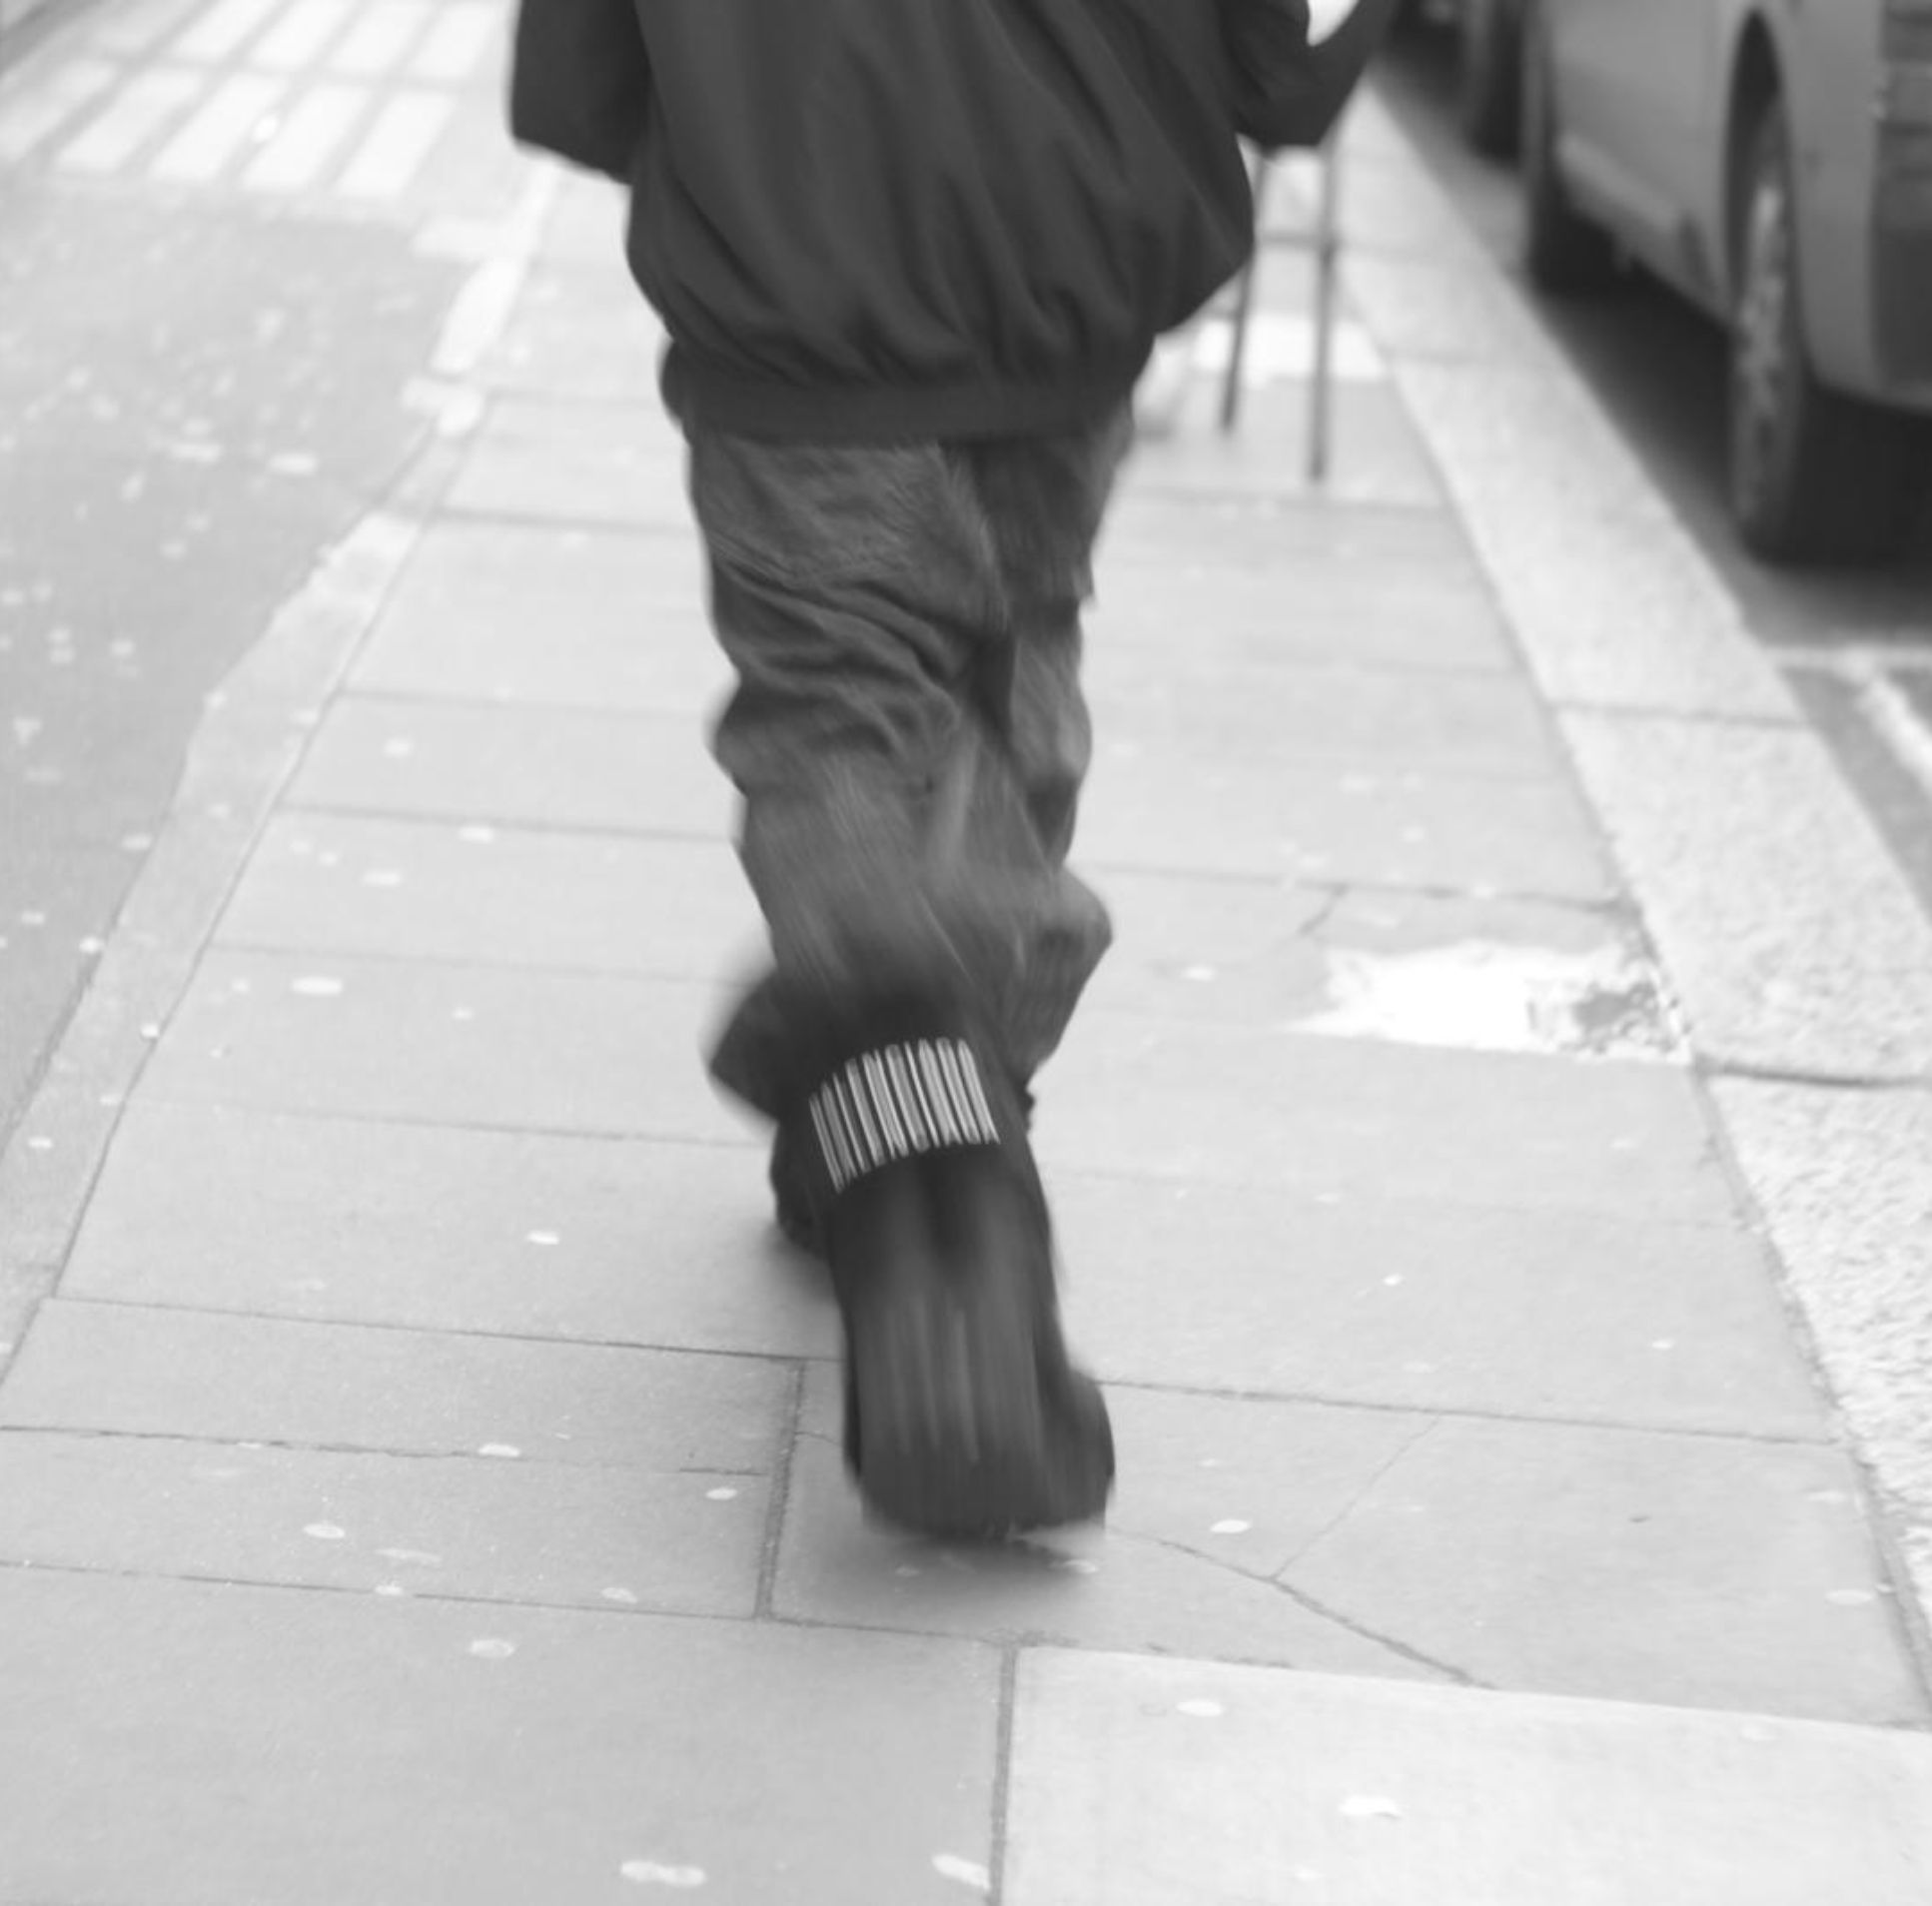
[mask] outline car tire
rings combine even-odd
[[[1459,27],[1458,122],[1468,146],[1489,157],[1506,158],[1514,155],[1518,132],[1521,57],[1516,0],[1462,0]]]
[[[1519,136],[1523,266],[1533,286],[1550,295],[1572,295],[1599,289],[1614,280],[1617,254],[1608,234],[1575,211],[1559,173],[1556,155],[1558,139],[1553,66],[1542,9],[1537,0],[1524,0],[1520,10],[1520,132]]]
[[[1828,390],[1816,380],[1804,336],[1796,200],[1788,125],[1782,102],[1774,97],[1761,109],[1748,134],[1737,221],[1735,286],[1730,333],[1729,492],[1732,515],[1745,546],[1769,562],[1790,564],[1872,561],[1899,553],[1912,533],[1924,491],[1920,442],[1906,421]]]

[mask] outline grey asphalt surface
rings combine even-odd
[[[139,183],[77,184],[26,174],[0,181],[0,1142],[13,1127],[166,814],[206,698],[319,556],[399,476],[427,428],[402,402],[405,383],[425,362],[452,293],[455,268],[416,257],[404,229],[323,216],[310,209],[170,194]]]

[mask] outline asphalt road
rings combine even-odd
[[[54,161],[51,145],[9,158],[0,172],[0,1144],[18,1119],[172,803],[190,741],[212,691],[334,540],[397,479],[427,432],[404,389],[426,366],[457,281],[457,267],[419,257],[406,227],[377,217],[348,219],[322,199],[294,194],[162,186],[136,166]],[[87,58],[97,24],[139,9],[59,8],[51,28]],[[0,92],[0,119],[22,95]]]
[[[1600,299],[1539,303],[1541,316],[1732,592],[1747,623],[1778,659],[1872,813],[1927,909],[1932,912],[1932,519],[1912,557],[1894,566],[1849,572],[1794,572],[1761,566],[1740,549],[1724,507],[1724,345],[1720,330],[1642,274],[1632,273],[1616,291]],[[1379,89],[1473,229],[1512,273],[1516,268],[1518,212],[1514,171],[1468,152],[1452,124],[1454,65],[1449,35],[1420,27],[1404,32],[1381,64]]]

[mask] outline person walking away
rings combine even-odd
[[[827,1260],[843,1326],[846,1458],[869,1505],[902,1525],[940,1535],[989,1536],[1099,1515],[1114,1480],[1113,1437],[1098,1386],[1071,1361],[1058,1318],[1049,1210],[1029,1140],[1030,1090],[1111,937],[1105,906],[1066,865],[1091,740],[1079,668],[1091,552],[1130,433],[1129,399],[1157,336],[1191,317],[1248,259],[1254,217],[1241,139],[1272,149],[1326,137],[1397,1],[1367,0],[1318,47],[1301,0],[521,0],[508,104],[514,137],[628,186],[627,263],[669,335],[661,390],[688,438],[690,501],[709,556],[713,626],[737,678],[712,744],[741,797],[740,857],[769,929],[771,967],[747,988],[710,1055],[716,1081],[774,1125],[771,1179],[782,1229]]]

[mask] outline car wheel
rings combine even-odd
[[[1462,0],[1460,19],[1458,118],[1465,140],[1475,150],[1498,159],[1513,156],[1517,141],[1521,59],[1515,0]]]
[[[1562,295],[1600,288],[1614,277],[1616,254],[1607,234],[1574,211],[1555,160],[1558,137],[1552,60],[1542,7],[1534,0],[1525,0],[1520,15],[1520,175],[1523,216],[1522,260],[1530,282],[1543,292]]]
[[[1796,203],[1787,122],[1781,102],[1774,98],[1761,112],[1750,135],[1739,216],[1730,357],[1729,476],[1732,512],[1745,545],[1771,562],[1867,561],[1898,552],[1912,532],[1920,495],[1915,439],[1904,421],[1834,393],[1817,382],[1804,338]]]

